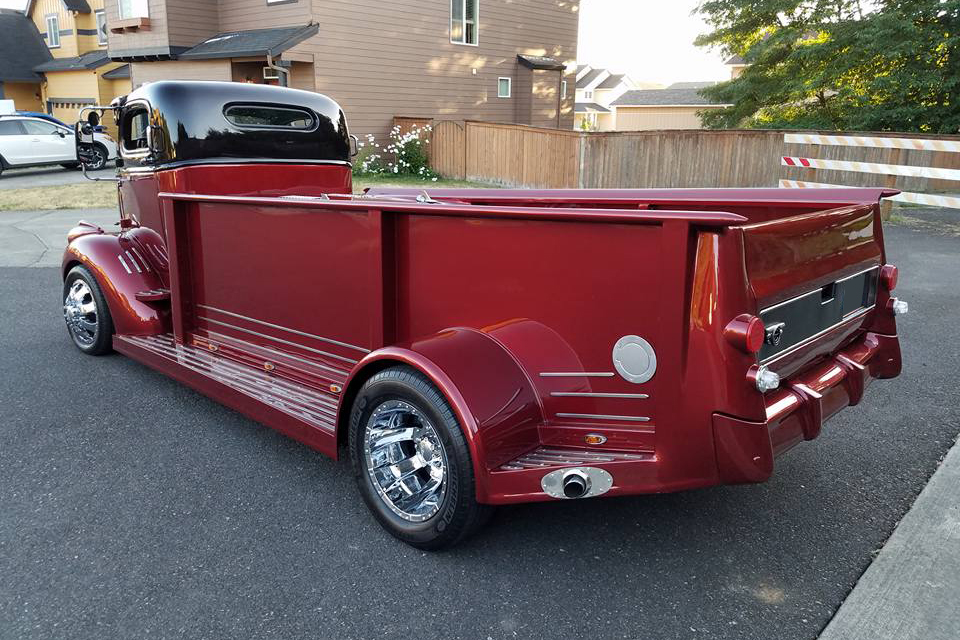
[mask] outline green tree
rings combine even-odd
[[[726,55],[740,54],[749,65],[738,78],[703,90],[704,96],[732,106],[703,113],[704,121],[708,127],[801,128],[848,130],[885,130],[956,133],[960,130],[960,0],[706,0],[695,10],[704,16],[712,31],[697,38],[696,45],[721,49]]]

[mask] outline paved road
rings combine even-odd
[[[67,233],[80,219],[102,226],[105,230],[112,231],[116,229],[113,225],[120,218],[116,209],[68,210],[23,211],[11,212],[0,211],[0,267],[51,267],[60,265]]]
[[[260,637],[295,638],[707,638],[808,639],[817,636],[912,502],[957,434],[960,391],[953,378],[960,367],[960,344],[949,336],[960,304],[960,238],[902,226],[888,228],[889,256],[902,267],[900,293],[912,306],[902,325],[905,375],[871,386],[862,405],[833,419],[819,440],[805,444],[779,459],[774,479],[763,485],[718,488],[671,495],[504,507],[482,535],[450,553],[423,554],[391,539],[368,516],[343,467],[119,355],[91,360],[71,347],[59,316],[59,277],[54,269],[0,269],[0,353],[4,353],[0,408],[0,638]]]
[[[0,189],[7,189],[48,186],[55,186],[67,184],[82,183],[87,181],[80,170],[72,169],[64,169],[58,165],[48,167],[39,167],[4,170],[0,176]],[[115,175],[115,168],[109,167],[95,172],[88,172],[88,175],[99,177],[111,177]]]

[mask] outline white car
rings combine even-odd
[[[68,168],[75,168],[82,161],[88,170],[95,170],[104,168],[110,160],[117,157],[116,142],[109,136],[101,132],[94,133],[94,142],[81,151],[81,158],[77,156],[74,133],[71,129],[42,118],[18,115],[2,115],[0,119],[0,174],[4,169],[59,164]]]

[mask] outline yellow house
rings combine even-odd
[[[34,71],[42,73],[45,79],[41,86],[41,98],[45,111],[69,124],[76,121],[79,108],[94,104],[109,104],[112,99],[131,91],[128,66],[110,60],[107,50],[107,32],[104,0],[29,0],[25,13],[36,25],[53,59],[34,67]],[[113,127],[107,118],[103,124]]]

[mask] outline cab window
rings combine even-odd
[[[121,134],[122,144],[124,151],[135,153],[148,150],[148,138],[147,134],[149,123],[149,112],[145,106],[135,106],[128,109],[124,114],[121,125]]]

